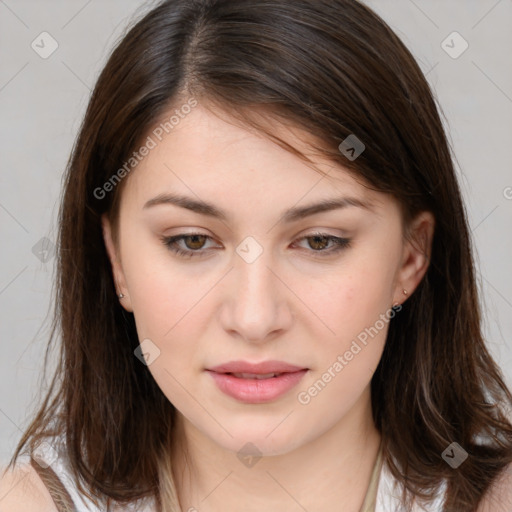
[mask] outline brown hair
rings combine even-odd
[[[207,100],[243,123],[262,132],[290,151],[297,151],[278,139],[260,122],[268,116],[305,129],[319,142],[315,149],[334,163],[344,166],[371,188],[394,195],[402,207],[405,225],[423,209],[433,212],[436,222],[429,269],[417,289],[390,323],[386,347],[371,384],[374,421],[382,436],[385,460],[404,487],[404,505],[414,495],[428,499],[445,479],[448,485],[444,511],[474,511],[486,490],[512,458],[512,426],[506,415],[512,397],[484,343],[469,229],[449,147],[434,96],[412,55],[385,22],[357,0],[169,0],[160,3],[132,27],[113,52],[97,82],[69,162],[59,220],[57,308],[49,344],[60,327],[62,340],[59,364],[41,408],[19,442],[11,465],[27,442],[31,452],[44,435],[65,434],[71,466],[92,491],[123,502],[153,495],[163,510],[178,510],[169,457],[175,409],[134,354],[139,343],[133,316],[119,305],[101,231],[101,215],[106,212],[115,220],[126,176],[104,199],[93,192],[108,182],[153,128],[170,110],[191,97]],[[470,454],[466,461],[455,470],[444,461],[440,454],[455,440]],[[352,162],[339,151],[338,144],[353,133],[367,146],[362,155]]]

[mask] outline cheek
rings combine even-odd
[[[195,384],[191,384],[190,377],[199,367],[202,361],[198,342],[201,338],[205,316],[205,301],[201,300],[208,290],[208,286],[189,277],[185,272],[166,265],[166,259],[160,255],[156,257],[133,258],[131,262],[126,261],[126,274],[138,336],[141,343],[147,339],[151,340],[153,349],[158,355],[148,367],[155,381],[171,403],[178,408],[191,408],[190,393],[196,395]]]
[[[359,265],[352,265],[350,275],[339,274],[337,282],[326,280],[309,289],[310,297],[314,302],[315,311],[319,311],[322,322],[316,321],[313,325],[310,337],[319,341],[315,345],[315,366],[309,377],[301,386],[297,394],[297,401],[308,413],[309,417],[314,418],[324,415],[326,410],[332,411],[330,418],[334,421],[347,413],[357,401],[370,383],[383,351],[390,322],[394,315],[390,308],[389,297],[392,275],[383,263],[371,265],[369,261],[361,261]]]
[[[358,254],[354,260],[347,260],[346,265],[325,275],[322,279],[313,279],[297,294],[306,298],[305,302],[322,322],[317,322],[326,335],[322,336],[330,346],[337,347],[346,343],[367,327],[371,326],[379,319],[380,315],[390,311],[391,306],[394,270],[393,261],[371,255]]]
[[[382,355],[390,322],[395,313],[391,309],[391,295],[394,273],[394,255],[370,250],[366,252],[360,251],[355,259],[348,259],[343,267],[320,280],[315,280],[307,289],[308,303],[321,319],[312,323],[310,337],[319,341],[315,346],[316,364],[307,381],[301,387],[298,402],[303,405],[308,405],[307,410],[320,412],[328,407],[337,415],[345,414],[368,386]]]
[[[187,341],[193,337],[194,319],[201,310],[201,299],[212,285],[208,283],[208,279],[194,279],[187,270],[176,265],[166,253],[165,249],[155,246],[156,242],[152,241],[146,245],[152,249],[144,249],[143,244],[126,243],[123,265],[127,285],[130,291],[130,300],[137,326],[139,337],[154,339],[157,344],[168,343],[176,338],[176,334],[186,326],[187,332]]]

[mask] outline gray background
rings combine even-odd
[[[130,20],[148,10],[153,3],[133,0],[0,0],[0,228],[1,232],[0,305],[0,466],[7,462],[36,404],[39,392],[45,385],[41,372],[49,331],[55,263],[50,244],[56,240],[56,224],[63,172],[93,85],[112,47]],[[512,63],[509,55],[512,44],[512,0],[384,0],[367,2],[389,23],[415,55],[435,91],[446,118],[445,124],[457,159],[457,170],[467,207],[477,259],[479,284],[485,316],[484,330],[492,352],[505,372],[508,384],[512,385],[512,178],[510,149],[512,144]],[[56,51],[45,60],[30,46],[34,40],[40,52],[51,48],[49,38],[42,43],[40,35],[45,30],[58,44]],[[469,44],[468,50],[455,58],[465,44],[458,36],[446,38],[456,30]]]

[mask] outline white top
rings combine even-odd
[[[36,450],[34,456],[37,462],[44,467],[50,466],[57,475],[73,500],[77,512],[103,512],[103,508],[98,508],[86,497],[77,490],[72,478],[69,464],[63,442],[52,441],[52,445],[44,441]],[[384,462],[379,479],[375,512],[403,512],[404,508],[400,501],[400,487]],[[417,504],[413,507],[413,512],[439,512],[442,508],[446,487],[446,482],[443,483],[435,501],[428,505],[421,506]],[[154,498],[150,499],[145,498],[133,503],[129,506],[119,507],[124,512],[155,512],[156,510]]]
[[[401,502],[401,487],[398,482],[391,473],[387,465],[383,463],[379,480],[375,512],[402,512],[406,509]],[[412,512],[441,512],[447,487],[446,483],[444,480],[433,502],[423,506],[417,503],[413,505]]]

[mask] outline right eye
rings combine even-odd
[[[192,257],[203,255],[206,251],[202,250],[206,241],[209,240],[214,240],[210,237],[200,233],[190,233],[188,234],[182,234],[170,237],[162,237],[161,240],[169,249],[179,256],[191,258]],[[185,243],[185,248],[179,246],[180,241]]]

